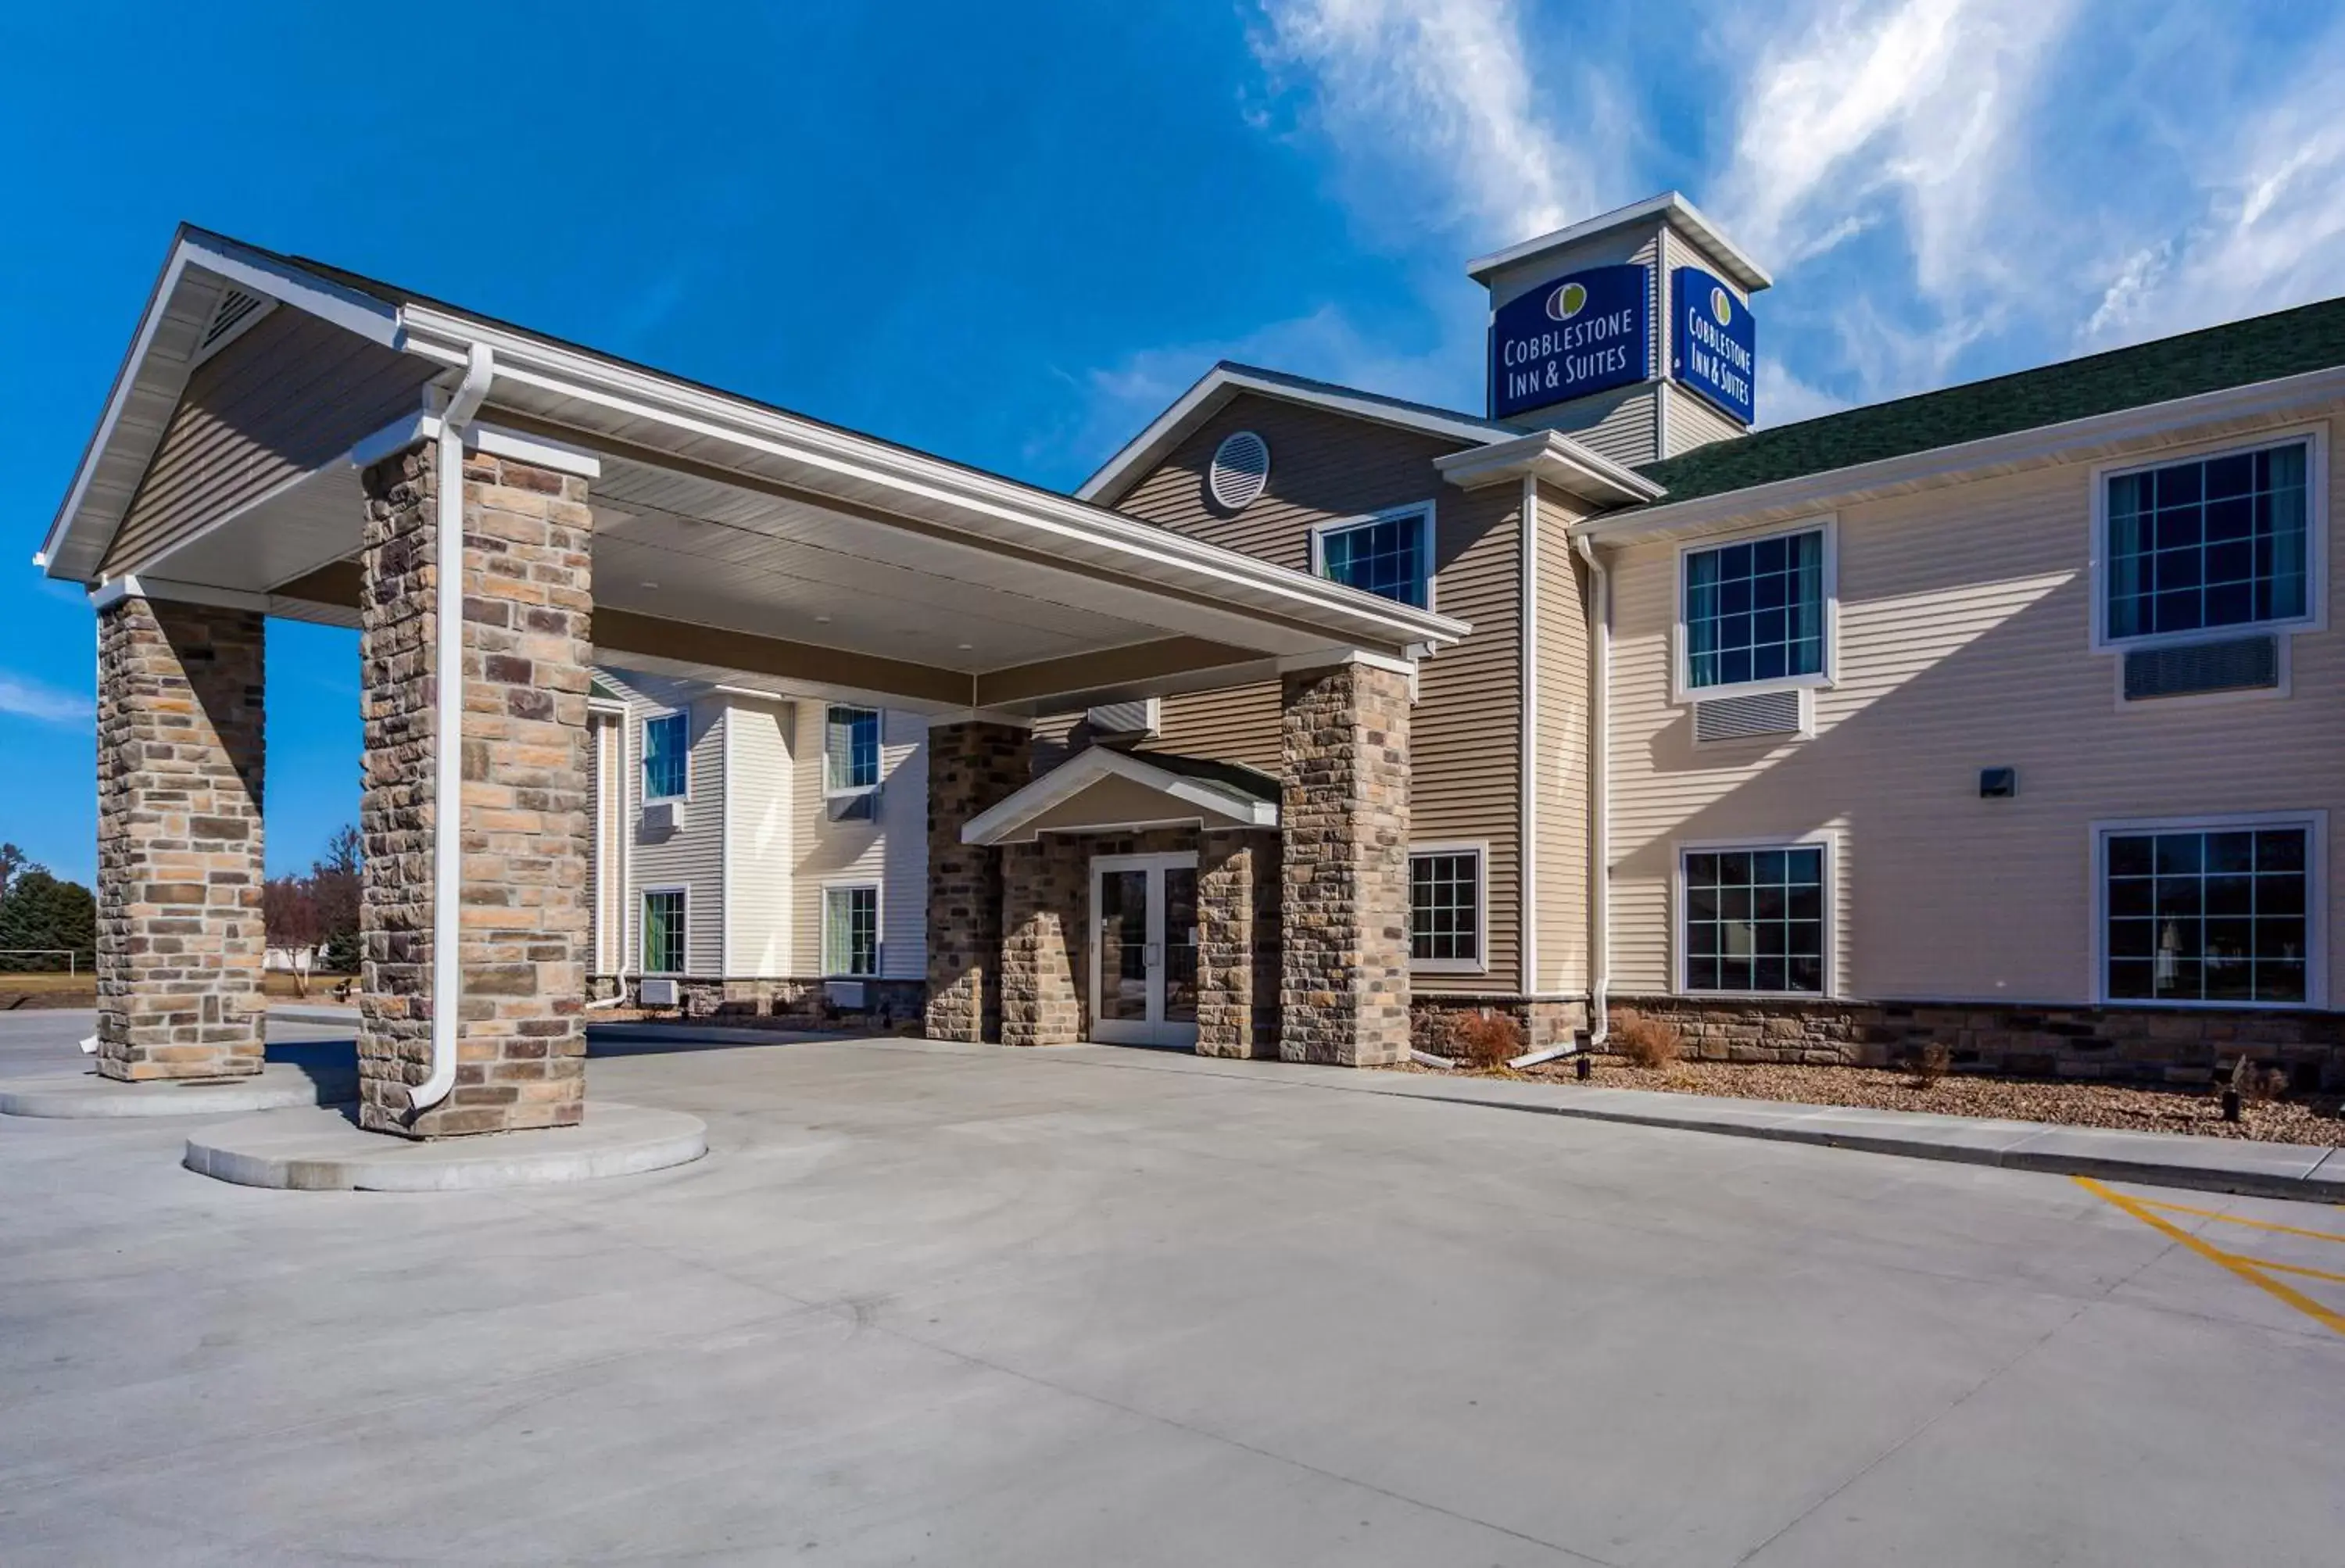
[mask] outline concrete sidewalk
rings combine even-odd
[[[1118,1047],[1078,1047],[1113,1054],[1147,1067],[1254,1076],[1303,1074],[1331,1086],[1377,1094],[1659,1128],[1687,1130],[2156,1186],[2323,1202],[2345,1201],[2345,1148],[2174,1135],[2123,1132],[2028,1122],[1435,1074],[1379,1073],[1269,1062],[1228,1061],[1164,1053],[1136,1054]]]

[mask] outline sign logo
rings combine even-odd
[[[1531,289],[1494,311],[1489,341],[1490,410],[1498,418],[1650,379],[1652,375],[1652,275],[1643,265],[1623,264],[1586,269]]]
[[[1755,423],[1755,322],[1749,307],[1713,275],[1700,268],[1680,267],[1673,272],[1671,291],[1670,378],[1740,423]]]

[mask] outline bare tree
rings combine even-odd
[[[269,946],[286,948],[291,959],[297,993],[306,998],[310,965],[324,938],[312,880],[282,875],[266,881],[263,891],[264,929]]]

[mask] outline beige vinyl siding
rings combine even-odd
[[[791,703],[736,700],[728,704],[725,729],[726,888],[724,975],[729,978],[778,978],[793,974],[792,874],[794,859],[793,765],[788,736],[796,723]]]
[[[1666,396],[1665,451],[1670,456],[1713,442],[1738,438],[1746,433],[1742,426],[1720,412],[1695,392],[1674,383]]]
[[[1584,503],[1542,484],[1538,497],[1536,743],[1534,759],[1536,905],[1538,970],[1533,990],[1578,995],[1588,991],[1591,864],[1589,852],[1591,753],[1590,656],[1585,565],[1572,546],[1568,528],[1587,511]]]
[[[925,976],[927,752],[925,720],[916,714],[882,712],[881,788],[876,820],[835,821],[824,798],[823,762],[827,703],[811,699],[799,705],[794,761],[794,813],[799,829],[793,892],[796,949],[800,974],[809,977],[821,973],[823,888],[842,882],[868,882],[880,887],[881,972],[886,978],[918,979]]]
[[[683,886],[687,891],[686,973],[698,978],[722,977],[726,817],[724,764],[725,705],[703,685],[605,668],[603,678],[624,693],[628,707],[624,820],[633,882],[627,895],[628,940],[640,942],[640,899],[645,890]],[[648,839],[642,830],[644,722],[652,716],[680,709],[690,715],[690,745],[685,827],[672,835]],[[641,952],[629,952],[630,967],[640,968]]]
[[[1469,494],[1445,483],[1431,462],[1457,444],[1264,398],[1244,395],[1211,420],[1130,491],[1121,511],[1300,570],[1310,570],[1312,526],[1430,501],[1436,506],[1435,608],[1471,623],[1471,636],[1426,662],[1412,718],[1412,836],[1419,841],[1487,840],[1489,952],[1485,974],[1422,976],[1419,992],[1517,992],[1519,977],[1521,622],[1520,486],[1510,483]],[[1274,684],[1166,698],[1162,734],[1148,748],[1223,759],[1279,772],[1281,709]],[[1213,449],[1225,435],[1243,428],[1258,432],[1271,447],[1271,471],[1264,496],[1233,518],[1209,504],[1203,478]]]
[[[2333,630],[2292,638],[2292,696],[2119,705],[2117,657],[2090,651],[2091,463],[2079,462],[1851,504],[1839,511],[1839,686],[1818,695],[1813,739],[1693,747],[1689,712],[1668,700],[1678,552],[1660,543],[1618,553],[1613,684],[1614,990],[1623,993],[1664,990],[1670,983],[1671,843],[1839,831],[1838,988],[1859,997],[2076,1003],[2095,994],[2089,832],[2095,821],[2345,807],[2345,725],[2337,722],[2335,694],[2345,686],[2345,636]],[[2019,769],[2016,799],[1980,800],[1977,771],[2000,765]],[[2334,985],[2341,922],[2330,921],[2329,962]],[[2339,555],[2331,544],[2326,591],[2335,605]],[[2339,887],[2334,833],[2327,891],[2332,907]]]
[[[431,363],[376,344],[294,309],[279,307],[195,369],[107,556],[106,571],[117,572],[137,567],[287,483],[346,453],[358,441],[418,408],[421,386],[434,372]]]

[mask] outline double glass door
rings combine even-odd
[[[1101,856],[1092,860],[1091,965],[1093,1038],[1104,1042],[1194,1049],[1197,1033],[1198,957],[1195,855],[1181,854]]]

